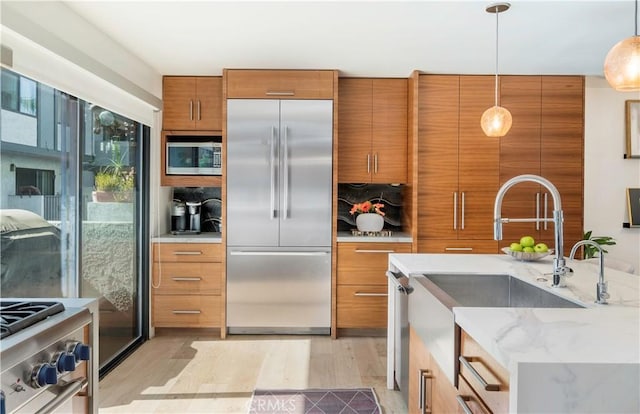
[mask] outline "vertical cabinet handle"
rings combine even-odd
[[[453,229],[456,230],[457,230],[457,192],[454,192],[453,195]]]
[[[545,218],[544,225],[544,230],[547,230],[548,228],[548,222],[546,221],[548,217],[547,213],[548,209],[548,193],[545,192],[544,195],[544,220]]]
[[[374,173],[377,174],[378,172],[378,155],[376,152],[374,155]]]
[[[370,154],[367,154],[367,174],[370,174],[371,172],[370,166],[371,158],[370,160],[371,156]]]
[[[201,120],[201,103],[199,99],[197,102],[197,120]]]
[[[189,118],[192,122],[194,120],[193,115],[193,100],[190,100],[189,107]]]
[[[465,192],[461,192],[461,230],[464,230],[465,228]]]
[[[433,377],[431,371],[427,369],[419,369],[418,373],[419,377],[418,384],[419,384],[418,405],[418,409],[421,414],[428,414],[432,413],[432,406],[431,383],[430,381]]]
[[[536,194],[536,230],[540,230],[540,194],[538,191]]]

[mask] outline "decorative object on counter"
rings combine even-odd
[[[390,237],[393,235],[393,231],[389,230],[371,231],[363,231],[356,229],[352,229],[351,232],[352,236],[361,237]]]
[[[510,3],[495,3],[486,7],[486,12],[496,14],[496,32],[495,77],[495,97],[494,106],[486,110],[481,117],[481,126],[484,133],[490,137],[501,137],[506,135],[510,129],[512,124],[512,115],[506,108],[499,106],[498,91],[498,14],[508,10],[510,7]]]
[[[640,188],[627,188],[628,213],[629,215],[630,227],[640,227]]]
[[[356,389],[320,389],[298,390],[255,390],[250,404],[249,413],[265,413],[285,412],[308,413],[359,413],[378,414],[382,412],[373,388],[358,388]]]
[[[353,215],[357,214],[356,220],[356,224],[359,231],[368,232],[377,232],[382,230],[384,226],[384,221],[383,216],[386,214],[381,210],[384,208],[384,204],[380,203],[373,203],[369,201],[365,201],[354,205],[349,213]]]
[[[508,246],[501,249],[504,253],[513,257],[518,260],[523,261],[536,261],[541,259],[551,254],[553,254],[554,250],[550,248],[548,251],[539,253],[537,252],[531,252],[517,251],[511,250]]]
[[[605,59],[604,66],[604,71],[605,77],[612,88],[618,91],[622,91],[627,92],[640,90],[640,36],[638,36],[638,1],[636,0],[635,5],[634,23],[635,27],[634,35],[619,42],[611,48]]]
[[[640,158],[640,100],[627,100],[625,103],[626,127],[626,151],[625,158]],[[640,56],[638,58],[640,61]]]
[[[582,240],[588,240],[593,242],[600,246],[609,245],[616,245],[616,242],[614,238],[609,236],[592,236],[592,231],[590,230],[585,232]],[[590,244],[584,244],[583,259],[588,259],[593,258],[600,249],[604,254],[609,252],[603,248],[598,249],[598,248]]]
[[[221,227],[221,187],[173,187],[173,199],[183,203],[192,202],[201,202],[200,213],[200,232],[219,232]]]
[[[338,199],[337,230],[340,232],[349,232],[356,227],[356,216],[349,213],[354,205],[366,201],[373,203],[380,203],[384,204],[384,229],[398,232],[402,232],[402,221],[403,213],[402,211],[404,186],[400,185],[378,184],[338,184]]]

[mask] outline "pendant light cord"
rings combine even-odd
[[[499,14],[498,7],[496,4],[496,13],[495,11],[496,19],[496,36],[495,43],[496,47],[495,62],[495,96],[494,100],[495,102],[495,106],[498,106],[498,28],[499,30],[498,21],[498,16]],[[637,0],[636,1],[636,7],[637,5]]]

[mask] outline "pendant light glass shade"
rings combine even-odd
[[[506,108],[499,106],[494,106],[487,109],[483,114],[481,118],[481,127],[484,133],[489,137],[500,137],[505,136],[512,126],[512,115]]]
[[[489,137],[501,137],[506,135],[512,126],[512,115],[506,108],[499,106],[498,95],[498,14],[507,10],[511,7],[509,3],[497,3],[491,5],[486,8],[486,12],[496,14],[496,40],[495,81],[495,97],[494,106],[487,109],[483,114],[481,118],[481,127],[484,133]]]
[[[604,71],[605,77],[612,88],[618,91],[640,91],[640,36],[632,36],[617,43],[608,53],[604,65]]]
[[[635,36],[630,37],[619,42],[609,51],[605,59],[604,66],[604,71],[605,77],[612,88],[618,91],[628,92],[629,91],[640,91],[640,36],[638,36],[638,0],[635,0],[635,12],[634,16]]]

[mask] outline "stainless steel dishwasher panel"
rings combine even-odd
[[[331,321],[331,248],[321,249],[289,249],[229,248],[227,255],[227,325],[230,333],[267,333],[329,334]]]

